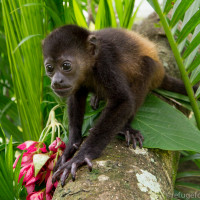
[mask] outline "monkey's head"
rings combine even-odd
[[[93,35],[87,30],[74,25],[66,25],[55,30],[47,36],[47,37],[43,42],[43,50],[44,62],[46,73],[51,79],[51,86],[54,92],[58,95],[64,97],[68,96],[74,93],[82,84],[82,83],[87,77],[86,73],[88,72],[95,63],[95,60],[98,54],[98,41],[94,35]]]

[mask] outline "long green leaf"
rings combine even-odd
[[[12,77],[16,96],[17,104],[18,109],[21,121],[23,132],[23,136],[25,140],[37,140],[42,129],[42,117],[40,108],[40,104],[42,99],[42,76],[43,69],[42,64],[41,39],[34,37],[28,40],[19,46],[15,51],[15,49],[20,43],[23,39],[28,37],[32,35],[43,35],[43,15],[41,11],[41,7],[32,5],[28,6],[23,6],[31,2],[27,0],[22,1],[2,0],[2,6],[4,18],[4,23],[9,60]],[[41,4],[41,0],[37,0],[33,3]],[[15,53],[13,55],[14,49]],[[15,10],[20,9],[17,11]]]
[[[181,25],[181,31],[185,26],[185,24],[186,26],[188,22],[194,14],[195,13],[198,11],[198,8],[200,4],[199,4],[200,2],[196,1],[193,2],[193,3],[186,12],[184,16],[184,18]],[[181,53],[185,46],[187,42],[187,38],[185,38],[178,46],[179,52]],[[180,33],[179,34],[180,36]],[[186,66],[187,68],[187,65]]]
[[[114,10],[112,2],[112,0],[108,0],[106,1],[107,3],[107,7],[108,5],[109,12],[111,23],[111,27],[116,28],[117,26],[117,24]]]
[[[75,15],[76,20],[78,25],[83,27],[87,28],[87,24],[85,18],[78,5],[76,1],[77,0],[73,0],[73,7]]]
[[[195,96],[198,100],[200,97],[200,88],[199,86],[195,94]]]
[[[9,141],[8,145],[6,149],[6,154],[5,156],[6,162],[7,178],[6,178],[11,191],[13,191],[13,151],[12,140],[12,136]]]
[[[194,189],[200,191],[200,185],[192,183],[182,182],[179,181],[175,183],[176,186],[180,186],[185,187],[190,189]]]
[[[188,72],[190,73],[191,72],[198,67],[199,64],[200,66],[200,54],[198,55],[197,56],[195,59],[187,69]]]
[[[193,85],[197,84],[199,82],[200,78],[200,65],[194,70],[193,71],[191,75],[190,79]]]
[[[200,33],[197,34],[197,35],[192,41],[184,53],[183,56],[184,59],[189,56],[194,49],[199,45],[200,37]]]
[[[18,199],[19,197],[22,186],[23,180],[25,175],[21,178],[19,184],[18,181],[21,167],[21,163],[23,154],[23,152],[20,157],[14,170],[14,178],[13,176],[14,182],[14,187],[15,185],[14,189],[15,195]]]
[[[166,14],[170,13],[169,12],[172,8],[176,1],[177,0],[165,0],[163,13]]]
[[[197,176],[199,177],[200,175],[200,171],[188,171],[184,172],[179,172],[177,175],[177,180],[179,178],[183,178]]]
[[[200,161],[200,154],[192,154],[194,155],[185,156],[179,160],[181,161],[179,162],[184,162],[190,160],[194,160],[199,159]]]
[[[129,3],[127,7],[128,8],[124,10],[123,20],[123,24],[122,27],[127,28],[131,19],[134,7],[135,1],[136,0],[133,0],[129,1]]]
[[[200,10],[198,10],[187,23],[184,27],[180,33],[178,38],[177,41],[178,44],[184,40],[194,29],[200,22]]]
[[[96,17],[95,25],[95,29],[100,29],[108,27],[117,27],[116,19],[115,19],[114,15],[114,11],[113,9],[111,0],[100,0],[98,10]]]
[[[168,22],[160,7],[160,6],[157,0],[148,0],[155,8],[155,9],[159,16],[164,29],[171,47],[178,65],[184,84],[194,113],[198,128],[200,129],[200,110],[199,110],[197,102],[194,95],[193,88],[184,65],[183,60],[177,47],[177,45],[173,36],[173,33],[169,26]],[[178,19],[175,19],[177,15],[180,11],[180,8],[184,5],[179,5],[183,3],[183,2],[179,0],[177,0],[176,4],[177,8],[173,8],[173,14],[174,12],[172,19],[174,16],[174,20],[173,24],[178,24],[174,22],[177,20]],[[196,40],[197,36],[193,39],[193,41],[192,42]],[[192,52],[192,50],[194,49],[190,48],[190,52]],[[188,3],[190,4],[194,1],[192,1]],[[185,7],[189,7],[188,5]],[[182,18],[180,16],[180,18],[178,20]],[[176,9],[176,13],[175,11]]]
[[[186,11],[194,1],[194,0],[187,1],[183,0],[184,1],[180,1],[182,2],[180,3],[175,11],[175,12],[170,22],[170,27],[174,27],[178,22],[178,21],[182,19],[183,16]]]
[[[140,7],[141,7],[142,4],[144,0],[142,0],[138,6],[137,7],[133,15],[129,21],[128,23],[129,23],[127,28],[130,30],[132,30],[133,24],[135,19]]]
[[[121,28],[123,24],[123,5],[121,0],[115,0],[115,5],[119,20],[120,24]]]
[[[187,70],[188,68],[194,60],[194,58],[198,55],[199,45],[191,52],[190,56],[187,57],[184,61],[184,63]],[[200,23],[195,29],[194,33],[192,35],[192,41],[200,31]]]
[[[4,145],[6,141],[5,134],[3,131],[2,126],[0,123],[0,138],[2,138]]]
[[[23,39],[22,38],[22,42],[21,40],[20,42],[17,46],[12,53],[14,54],[17,49],[23,44],[30,39],[36,37],[42,37],[42,35],[41,34],[37,34],[35,35],[30,35]]]

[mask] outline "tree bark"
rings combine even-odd
[[[174,183],[176,176],[177,166],[178,168],[179,153],[177,152],[166,151],[155,149],[147,149],[145,148],[141,149],[137,148],[135,151],[132,147],[125,147],[125,141],[114,139],[107,147],[100,158],[93,161],[93,168],[92,172],[88,172],[87,166],[84,166],[78,170],[76,180],[74,183],[71,179],[71,177],[66,181],[66,185],[62,188],[60,184],[58,186],[54,194],[53,200],[60,200],[64,199],[75,200],[81,200],[86,199],[90,200],[94,199],[99,200],[123,200],[127,199],[142,200],[155,200],[172,199]]]

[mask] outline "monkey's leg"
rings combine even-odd
[[[88,94],[87,91],[83,90],[79,90],[75,95],[71,96],[70,97],[68,103],[68,107],[69,127],[69,140],[68,144],[67,144],[62,156],[59,159],[54,168],[54,172],[68,160],[73,156],[78,149],[82,142],[82,132],[81,134],[83,120],[87,95]]]
[[[135,78],[131,88],[132,93],[135,94],[135,106],[133,111],[132,109],[132,115],[127,122],[125,126],[119,133],[125,135],[125,139],[127,143],[127,146],[129,146],[131,141],[133,144],[133,148],[136,149],[136,145],[138,141],[138,143],[140,148],[142,148],[142,144],[144,140],[144,138],[139,130],[136,130],[132,128],[130,124],[131,124],[138,109],[143,103],[149,91],[149,87],[153,78],[152,77],[160,64],[161,63],[159,63],[155,61],[151,58],[147,56],[145,56],[144,58],[143,56],[143,61],[141,64],[141,69],[140,67],[141,73],[141,75],[137,78]]]
[[[141,132],[140,131],[135,129],[130,126],[132,125],[130,125],[133,120],[137,110],[142,104],[148,92],[147,84],[142,84],[141,82],[140,86],[139,91],[144,91],[142,92],[135,92],[135,88],[133,85],[132,89],[133,93],[135,93],[137,94],[135,98],[135,106],[133,111],[132,109],[132,115],[129,119],[126,124],[123,128],[119,133],[120,134],[125,136],[125,139],[128,147],[130,144],[131,141],[134,149],[136,149],[136,144],[138,143],[140,148],[142,148],[143,144],[144,138]],[[148,79],[144,80],[147,81],[148,81]]]

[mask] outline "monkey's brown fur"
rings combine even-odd
[[[148,92],[153,89],[157,88],[161,88],[181,93],[186,94],[184,85],[180,80],[174,79],[166,75],[163,67],[159,60],[157,51],[154,43],[143,37],[133,32],[122,29],[105,29],[98,31],[92,32],[74,25],[68,25],[57,29],[50,34],[44,41],[43,46],[43,51],[47,75],[51,78],[51,84],[54,91],[60,96],[68,96],[69,134],[69,142],[62,156],[57,163],[53,177],[53,182],[61,177],[61,184],[64,185],[66,179],[71,171],[73,180],[75,178],[76,170],[81,165],[85,163],[92,169],[91,160],[97,158],[115,134],[122,132],[125,134],[127,143],[132,142],[135,149],[137,141],[142,148],[143,137],[139,131],[131,128],[130,124],[134,117],[136,112],[143,102]],[[86,99],[89,92],[93,92],[98,98],[107,100],[106,106],[85,142],[81,145],[82,141],[81,132],[85,109]],[[73,157],[79,146],[80,146],[79,152]],[[71,161],[67,161],[70,157]]]

